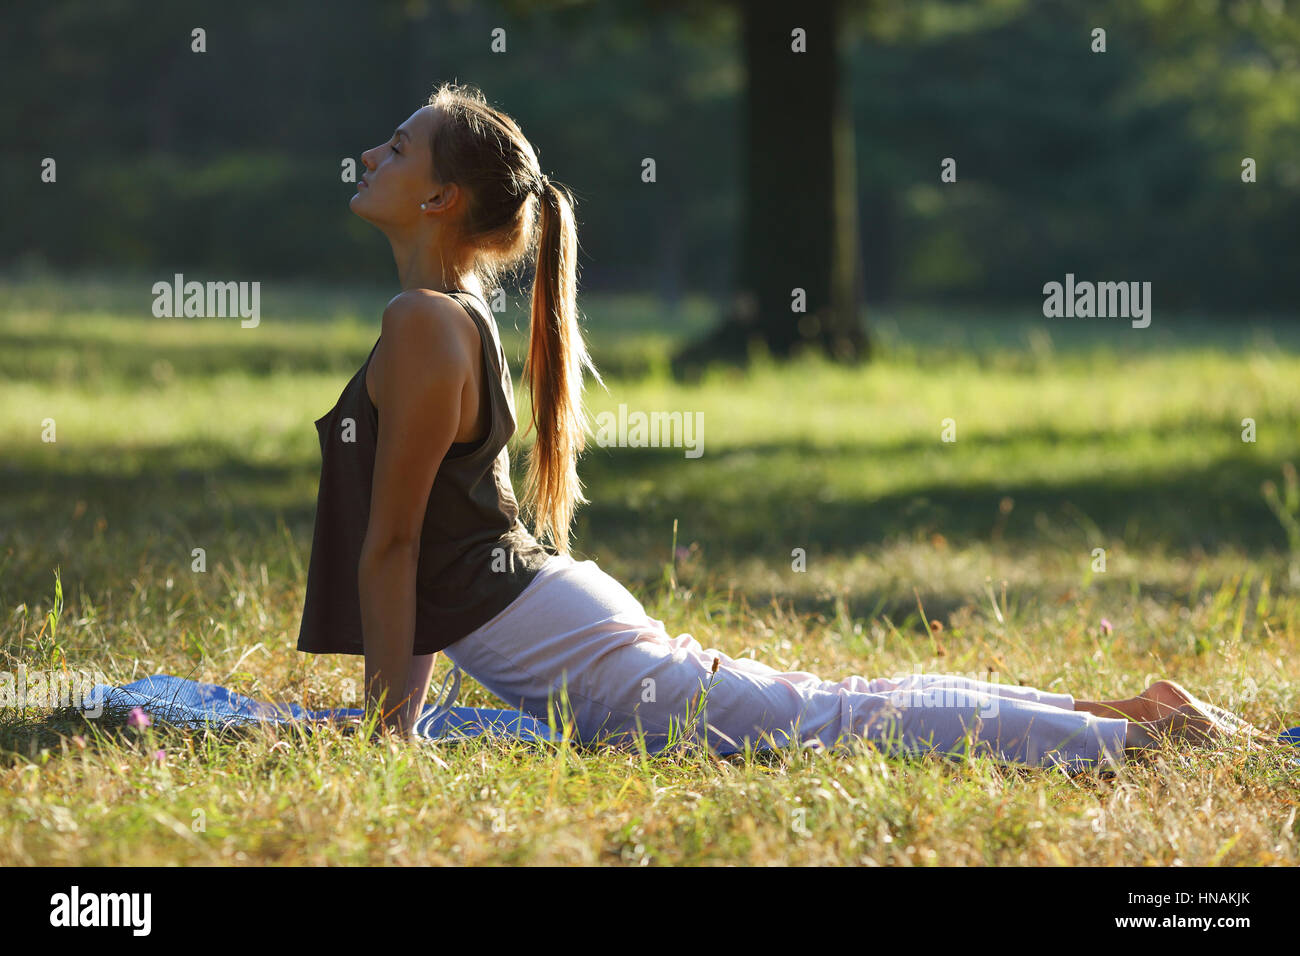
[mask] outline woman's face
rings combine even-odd
[[[386,142],[363,153],[361,159],[366,170],[358,181],[356,193],[349,202],[352,212],[379,227],[414,227],[430,212],[444,211],[455,198],[455,184],[438,184],[433,181],[429,143],[436,114],[434,107],[426,106],[418,110],[399,126]],[[421,203],[428,205],[421,210]]]

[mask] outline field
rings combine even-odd
[[[575,550],[624,582],[673,633],[692,632],[704,646],[829,678],[922,670],[984,675],[1095,699],[1131,696],[1162,675],[1273,730],[1300,721],[1300,323],[1272,317],[1156,316],[1143,331],[1118,320],[1047,320],[1030,308],[992,313],[950,308],[870,311],[880,357],[858,370],[810,360],[676,382],[667,374],[667,347],[710,323],[711,304],[691,299],[673,311],[644,298],[590,296],[580,300],[608,392],[589,383],[589,412],[638,409],[703,413],[703,455],[687,458],[682,447],[591,448],[579,465],[590,499],[575,526]],[[698,751],[654,758],[568,742],[546,747],[498,742],[376,747],[337,733],[211,733],[83,721],[61,710],[0,708],[0,865],[573,863],[590,864],[1298,864],[1300,772],[1291,754],[1171,753],[1107,779],[974,762],[779,751],[723,760]],[[150,279],[35,277],[0,282],[0,671],[67,668],[101,672],[116,684],[163,672],[226,685],[254,697],[337,707],[362,679],[360,658],[303,655],[295,650],[320,461],[314,426],[372,346],[389,289],[265,287],[256,330],[231,319],[152,319]],[[510,357],[523,359],[524,312],[498,317]],[[460,704],[500,706],[480,685],[467,680]],[[191,571],[193,549],[205,549],[207,572]],[[519,476],[524,442],[511,451]],[[949,418],[957,441],[940,440]]]

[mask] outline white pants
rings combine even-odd
[[[866,738],[888,753],[986,754],[1003,763],[1055,766],[1074,772],[1123,760],[1127,721],[1075,711],[1071,695],[931,673],[872,679],[854,676],[833,683],[806,672],[780,672],[756,661],[702,648],[689,633],[670,638],[661,621],[649,617],[637,598],[592,562],[554,555],[525,591],[501,614],[443,651],[455,664],[511,706],[550,722],[557,731],[567,717],[577,740],[633,747],[632,734],[643,733],[648,752],[657,753],[681,738],[704,739],[719,755],[742,751],[747,739],[754,748],[779,747],[794,741],[834,749],[853,747],[855,738]]]

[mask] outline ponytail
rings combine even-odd
[[[465,256],[494,288],[501,270],[510,271],[536,248],[528,352],[522,376],[530,391],[535,440],[529,454],[521,505],[533,516],[534,533],[539,539],[548,536],[559,553],[569,552],[569,529],[576,506],[586,502],[575,464],[590,431],[583,407],[583,372],[588,369],[604,385],[587,351],[577,322],[576,295],[577,238],[573,194],[541,173],[536,151],[513,119],[490,105],[479,88],[444,82],[427,101],[439,114],[431,132],[432,181],[457,182],[465,187],[469,201],[461,223]],[[532,219],[539,202],[538,222]]]
[[[583,370],[590,369],[597,381],[604,385],[587,351],[576,316],[576,264],[577,242],[572,195],[568,190],[543,178],[540,193],[540,231],[532,296],[528,354],[522,376],[530,390],[535,441],[529,453],[523,503],[532,513],[537,537],[548,535],[559,553],[568,553],[570,524],[577,505],[587,503],[576,469],[576,458],[583,450],[589,429],[583,405]]]

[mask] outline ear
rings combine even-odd
[[[454,183],[443,183],[423,201],[422,211],[445,212],[454,208],[461,195],[458,185]]]

